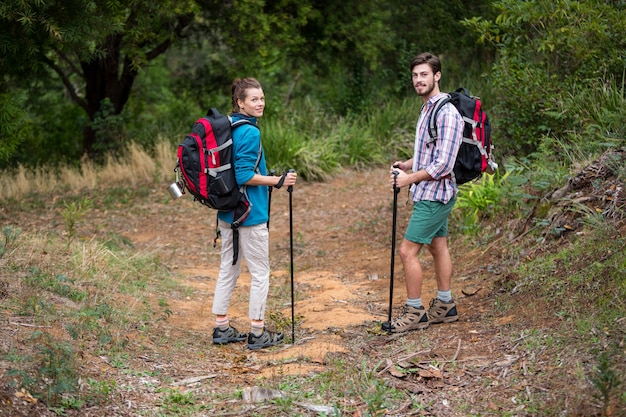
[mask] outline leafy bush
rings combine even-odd
[[[506,154],[527,154],[536,150],[543,137],[549,134],[559,137],[569,132],[576,126],[586,132],[590,123],[589,119],[572,119],[564,104],[570,104],[573,96],[582,103],[588,104],[588,98],[578,93],[608,85],[614,80],[618,86],[623,82],[625,65],[623,51],[626,47],[626,41],[622,34],[626,31],[625,9],[600,0],[557,0],[553,1],[535,0],[520,2],[513,0],[502,0],[494,3],[499,14],[493,21],[480,18],[465,19],[464,25],[480,34],[479,40],[493,44],[499,51],[499,58],[493,67],[490,77],[499,94],[498,104],[495,110],[497,127],[506,139],[504,149]]]
[[[494,175],[483,175],[480,181],[476,181],[465,184],[460,187],[453,213],[453,218],[458,220],[461,230],[469,234],[476,234],[480,229],[480,225],[483,220],[495,220],[497,215],[505,211],[502,202],[504,198],[505,184],[511,172],[508,172],[502,175],[498,170]]]
[[[32,133],[33,127],[28,121],[27,113],[21,107],[24,103],[25,99],[24,94],[13,93],[15,94],[0,94],[0,167],[2,167],[10,165],[10,160],[14,155],[18,148],[28,137]]]

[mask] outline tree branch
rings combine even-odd
[[[55,47],[57,46],[52,45],[51,47],[56,54],[65,62],[66,62],[73,72],[77,74],[80,74],[81,72],[78,67],[76,67],[69,57],[62,51],[59,49]]]
[[[43,61],[57,73],[67,90],[72,100],[82,108],[89,114],[89,107],[87,101],[86,101],[78,95],[73,85],[61,67],[56,64],[53,60],[43,55]]]
[[[192,22],[193,18],[193,14],[188,14],[184,15],[178,16],[174,25],[173,30],[175,37],[179,38],[183,36],[182,33],[185,28]],[[146,54],[146,58],[149,62],[154,59],[166,51],[170,47],[172,43],[172,39],[168,38],[148,52]]]
[[[166,51],[171,45],[171,39],[168,38],[160,44],[155,47],[151,50],[146,53],[146,58],[149,62],[150,61],[154,59]]]

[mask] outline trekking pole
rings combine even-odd
[[[396,242],[396,231],[397,209],[397,197],[400,189],[397,186],[397,180],[398,172],[394,170],[393,174],[394,178],[393,189],[394,194],[393,203],[392,231],[391,253],[390,270],[390,289],[389,300],[388,323],[387,321],[388,327],[387,329],[390,333],[391,329],[391,323],[392,311],[393,297],[394,275],[395,244]],[[394,165],[394,168],[399,168],[399,167]]]
[[[268,191],[269,191],[268,204],[268,216],[267,227],[269,230],[271,211],[271,203],[273,186],[269,186]],[[269,173],[270,176],[274,176],[275,175],[275,171],[274,170],[270,170]]]
[[[289,194],[289,218],[290,240],[290,265],[291,287],[291,307],[292,329],[292,344],[295,344],[295,326],[294,291],[294,276],[293,253],[293,207],[292,198],[293,186],[290,185],[287,190]],[[293,169],[289,169],[287,173],[295,172]]]

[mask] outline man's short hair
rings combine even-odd
[[[430,66],[434,74],[441,71],[441,63],[439,58],[431,53],[425,52],[416,56],[411,62],[409,70],[412,71],[415,66],[420,65],[425,63]]]

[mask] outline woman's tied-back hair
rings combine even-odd
[[[245,100],[247,96],[247,90],[253,88],[262,89],[261,84],[254,78],[238,78],[233,81],[232,88],[232,108],[233,112],[239,112],[240,110],[237,100]]]
[[[416,56],[411,62],[409,70],[412,71],[415,66],[420,65],[425,63],[430,66],[434,74],[441,71],[441,64],[440,59],[436,56],[428,52],[424,52]]]

